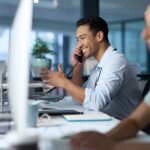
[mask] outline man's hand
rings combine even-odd
[[[58,71],[54,72],[55,71],[51,71],[47,69],[42,69],[41,75],[41,79],[43,80],[45,84],[51,85],[55,87],[63,87],[65,79],[66,79],[66,77],[62,69],[61,65],[58,65]]]
[[[114,150],[115,144],[114,142],[109,139],[104,135],[100,133],[93,131],[89,131],[87,132],[83,132],[79,133],[72,137],[70,141],[71,149],[74,150]]]
[[[72,58],[72,64],[73,66],[78,63],[78,61],[76,57],[76,55],[81,56],[81,53],[82,50],[81,47],[77,47],[74,51],[73,49]],[[84,57],[83,56],[85,55],[82,56],[83,58],[83,61],[85,61]],[[82,52],[82,53],[83,53],[84,52]]]

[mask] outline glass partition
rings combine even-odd
[[[110,43],[111,43],[113,47],[117,48],[117,50],[122,51],[123,51],[122,46],[122,39],[121,24],[119,23],[115,23],[117,24],[109,24],[109,37]]]
[[[10,29],[6,27],[2,26],[0,26],[0,60],[3,60],[8,61],[8,57],[9,45],[10,31]]]
[[[143,29],[144,25],[144,21],[136,21],[134,22],[127,22],[125,25],[125,53],[128,59],[131,63],[136,65],[140,67],[142,72],[146,72],[147,70],[147,49],[146,45],[144,41],[141,37],[141,33]]]

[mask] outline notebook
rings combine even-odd
[[[95,114],[83,114],[69,115],[63,115],[64,118],[68,121],[110,121],[111,119],[112,118],[108,115],[103,113],[97,113]]]

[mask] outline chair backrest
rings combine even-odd
[[[142,93],[142,101],[150,89],[150,78],[146,83]],[[143,131],[148,134],[150,135],[150,124],[149,124],[141,131]]]
[[[142,93],[142,100],[144,98],[149,91],[150,89],[150,78],[146,83]]]

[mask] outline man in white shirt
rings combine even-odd
[[[76,25],[77,27],[76,33],[77,45],[72,55],[72,64],[74,67],[72,80],[67,79],[59,64],[57,72],[51,71],[44,69],[42,73],[42,79],[48,82],[46,83],[52,85],[55,87],[60,87],[67,91],[72,97],[80,102],[86,109],[98,111],[102,111],[106,113],[119,119],[126,117],[136,108],[140,101],[141,95],[135,73],[130,65],[127,61],[123,54],[120,53],[114,48],[110,45],[108,37],[108,28],[107,24],[104,19],[97,17],[91,17],[85,18],[79,20]],[[82,77],[83,64],[87,58],[91,57],[92,56],[98,61],[98,65],[94,67],[94,68],[87,82],[82,86],[83,82]],[[83,61],[78,63],[77,55],[82,57]]]
[[[138,131],[144,128],[148,125],[150,124],[150,90],[149,92],[145,97],[143,101],[137,108],[129,117],[125,119],[118,125],[110,131],[104,135],[100,133],[91,131],[87,132],[83,132],[79,133],[72,138],[71,140],[71,144],[72,150],[84,150],[88,149],[95,150],[150,150],[150,143],[129,143],[131,144],[125,143],[120,143],[122,140],[130,138],[136,135]],[[143,38],[144,38],[147,43],[149,49],[150,51],[150,6],[149,4],[145,13],[145,27],[142,33]]]

